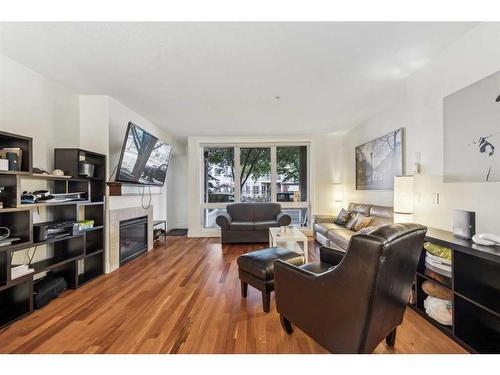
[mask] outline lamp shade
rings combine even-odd
[[[411,221],[414,210],[414,176],[397,176],[394,180],[394,210],[395,216],[402,217],[406,216],[407,221]]]

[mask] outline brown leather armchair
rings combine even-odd
[[[352,237],[346,254],[323,246],[320,250],[320,262],[296,266],[277,260],[274,264],[276,302],[282,325],[287,333],[292,334],[292,322],[332,353],[371,353],[384,338],[389,346],[394,346],[397,326],[401,323],[421,252],[427,228],[417,224],[392,224],[380,228],[370,234],[360,234]]]

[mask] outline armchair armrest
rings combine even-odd
[[[216,224],[220,226],[223,229],[228,229],[231,222],[232,222],[232,218],[230,214],[226,213],[222,213],[216,217]]]
[[[287,275],[293,277],[297,277],[303,279],[314,281],[318,276],[318,274],[309,271],[298,267],[294,265],[278,259],[274,261],[274,268],[275,280],[282,277],[283,275]]]
[[[336,218],[336,215],[312,215],[312,220],[313,224],[318,223],[333,223]]]
[[[276,219],[278,222],[280,226],[286,226],[290,225],[291,221],[291,217],[287,214],[283,212],[281,212],[277,214]]]
[[[334,249],[327,247],[324,246],[320,247],[320,261],[326,263],[333,265],[337,265],[341,262],[345,255],[345,252],[344,252]]]

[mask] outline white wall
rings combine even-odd
[[[338,188],[336,185],[341,183],[343,176],[342,169],[344,158],[344,151],[342,143],[342,136],[334,134],[313,135],[311,150],[311,176],[313,193],[312,210],[312,214],[331,214],[337,212],[339,208],[339,204],[335,202],[335,193]]]
[[[107,155],[108,159],[107,175],[114,180],[115,170],[118,163],[128,123],[132,122],[170,144],[173,142],[173,137],[166,131],[158,127],[136,112],[109,96],[97,95],[81,95],[80,100],[80,139],[81,147]],[[148,205],[149,201],[149,187],[144,188],[144,198],[142,197],[143,187],[122,186],[122,196],[108,198],[108,209],[115,209]],[[162,187],[151,187],[151,204],[154,209],[154,219],[167,219],[167,190],[166,185]]]
[[[167,205],[168,209],[167,214],[167,222],[168,228],[188,228],[188,179],[187,175],[188,167],[187,144],[187,139],[180,139],[176,138],[174,144],[174,150],[169,169],[167,180],[167,193],[168,198]]]
[[[33,166],[51,171],[53,167],[53,148],[58,147],[77,147],[79,143],[79,100],[77,95],[5,56],[0,54],[0,130],[28,136],[33,138]]]
[[[343,140],[346,158],[344,164],[344,182],[346,186],[346,201],[364,202],[392,206],[393,198],[392,192],[355,191],[354,147],[400,127],[406,127],[407,171],[411,172],[415,152],[421,152],[422,174],[416,177],[415,190],[420,199],[415,202],[415,221],[434,227],[451,230],[452,226],[452,208],[472,210],[476,212],[477,232],[490,231],[500,234],[500,183],[442,183],[443,157],[442,98],[500,70],[500,24],[483,23],[473,29],[456,41],[426,67],[409,78],[406,89],[399,102],[347,133]],[[439,206],[433,203],[433,193],[440,193],[440,201]]]
[[[57,147],[79,147],[79,103],[78,96],[35,72],[0,54],[0,130],[31,137],[33,138],[33,166],[49,171],[53,170],[54,153],[53,149]],[[30,190],[47,189],[47,181],[25,180],[22,187]],[[41,260],[50,255],[46,246],[40,246],[34,255],[34,261]],[[27,250],[14,253],[13,263],[23,263]],[[41,220],[48,220],[47,211],[41,207],[40,212]]]
[[[80,111],[80,147],[83,149],[103,154],[108,156],[109,150],[109,99],[107,96],[97,95],[82,95],[79,97]],[[109,174],[109,164],[107,170]]]
[[[108,173],[118,160],[128,122],[131,121],[169,143],[173,143],[173,138],[166,132],[132,110],[110,97],[97,95],[78,95],[5,56],[0,54],[0,130],[33,137],[33,166],[53,171],[53,149],[57,147],[79,147],[108,155]],[[153,194],[151,202],[154,208],[154,219],[163,219],[167,218],[167,194],[166,187],[152,188]],[[130,195],[119,197],[111,197],[108,201],[108,208],[136,207],[141,205],[141,196],[137,195],[138,187],[127,190]],[[47,182],[32,180],[26,188],[32,190],[47,188]],[[47,248],[38,249],[35,260],[47,257]],[[24,254],[19,251],[16,255],[21,262]],[[40,213],[43,220],[47,218],[43,209]],[[148,202],[148,196],[145,196],[144,203]]]
[[[119,161],[120,154],[127,128],[128,122],[132,122],[146,130],[160,139],[170,144],[173,144],[173,137],[166,131],[158,127],[150,121],[126,106],[109,96],[109,156],[108,173],[112,173]],[[149,188],[124,186],[122,190],[124,195],[117,197],[109,197],[109,209],[116,209],[120,208],[141,206],[141,204],[147,205],[149,201]],[[167,183],[162,187],[151,187],[151,204],[154,208],[153,213],[154,219],[167,219]],[[145,193],[143,200],[142,194],[143,188]],[[167,180],[170,176],[170,170],[168,173]]]
[[[109,96],[97,95],[81,95],[80,100],[80,120],[81,124],[80,131],[81,147],[87,149],[105,154],[108,158],[107,176],[114,181],[115,169],[118,163],[128,124],[132,122],[170,144],[173,142],[173,137],[166,131],[158,127],[136,112]],[[151,190],[151,204],[153,208],[154,219],[167,219],[167,190],[166,184],[162,187],[144,188],[144,197],[142,197],[143,187],[122,186],[122,196],[108,198],[108,209],[116,209],[130,207],[136,207],[149,204],[149,190]]]
[[[316,136],[306,135],[302,136],[244,137],[188,137],[188,166],[187,170],[188,202],[187,218],[188,222],[188,233],[189,237],[220,236],[219,230],[209,229],[204,229],[202,225],[202,216],[200,207],[201,201],[200,191],[202,184],[201,157],[201,145],[206,144],[269,143],[290,142],[288,143],[301,142],[310,144],[310,155],[309,170],[311,182],[310,196],[311,208],[311,213],[330,213],[336,209],[333,199],[333,187],[341,178],[341,163],[342,157],[341,141],[341,137],[337,135],[324,134]]]

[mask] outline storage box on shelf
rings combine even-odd
[[[0,131],[0,149],[20,149],[20,163],[16,163],[18,168],[14,170],[0,170],[0,172],[7,175],[24,174],[28,174],[32,173],[32,138]]]
[[[433,229],[429,229],[425,240],[451,249],[452,260],[451,265],[452,270],[449,284],[444,277],[437,280],[426,273],[425,257],[427,252],[423,249],[417,271],[413,293],[416,298],[408,305],[439,329],[471,352],[486,353],[500,353],[500,248],[475,245],[472,241],[460,239],[453,236],[451,232]],[[425,280],[431,280],[438,285],[451,290],[453,313],[451,326],[441,324],[427,315],[424,306],[424,301],[428,296],[422,289],[422,285]]]
[[[8,143],[23,148],[22,171],[0,171],[0,187],[4,187],[0,193],[3,208],[0,208],[0,226],[5,226],[11,229],[10,238],[19,238],[6,246],[0,246],[0,327],[8,324],[33,311],[33,280],[47,274],[52,274],[63,277],[70,289],[77,288],[104,273],[104,238],[105,231],[104,210],[105,174],[106,160],[104,155],[79,149],[64,149],[64,153],[56,150],[54,168],[64,170],[71,178],[56,176],[32,174],[31,155],[31,139],[20,136],[8,135],[19,143]],[[95,221],[93,227],[72,235],[34,243],[33,234],[33,210],[44,208],[45,216],[53,221],[78,221],[86,219]],[[24,180],[35,180],[44,181],[52,193],[67,193],[82,192],[85,200],[50,203],[21,204],[21,189]],[[47,247],[46,258],[32,260],[29,266],[34,272],[13,279],[11,269],[19,265],[12,261],[16,252],[31,250],[43,246]],[[78,160],[85,160],[96,165],[94,177],[78,176]],[[0,132],[0,148],[6,143],[6,133]]]

